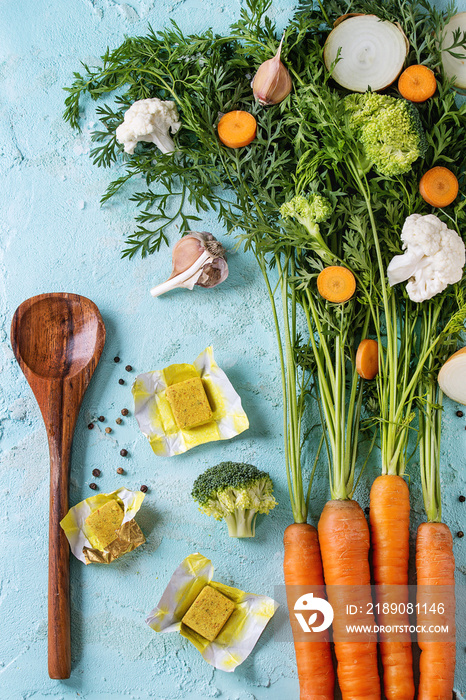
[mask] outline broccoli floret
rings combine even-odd
[[[350,127],[356,132],[368,162],[368,168],[372,166],[383,175],[390,177],[408,172],[416,159],[425,155],[427,148],[426,139],[416,107],[406,100],[369,92],[362,94],[351,94],[344,98],[345,108],[350,113],[349,121]]]
[[[198,502],[200,510],[218,520],[224,519],[227,523],[230,537],[255,537],[255,524],[258,513],[266,514],[278,504],[273,495],[273,484],[269,474],[249,464],[229,462],[223,462],[208,469],[195,480],[191,494],[194,500]]]
[[[331,214],[333,209],[332,205],[328,199],[318,194],[313,193],[307,197],[297,195],[280,207],[280,213],[283,218],[294,218],[305,227],[310,235],[310,247],[326,262],[331,262],[334,258],[330,250],[324,241],[320,232],[320,228],[318,224],[326,220]]]

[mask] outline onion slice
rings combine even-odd
[[[440,370],[438,377],[438,381],[440,388],[444,394],[457,403],[466,405],[466,347],[463,347],[448,358]]]
[[[462,12],[453,16],[446,25],[442,33],[442,39],[441,43],[442,49],[441,53],[443,66],[446,77],[451,80],[455,78],[453,85],[462,90],[466,90],[466,53],[460,46],[451,50],[462,57],[454,56],[446,50],[453,45],[453,38],[454,32],[460,31],[460,41],[466,31],[466,12]]]
[[[327,70],[331,70],[340,50],[339,58],[332,71],[332,78],[340,85],[354,92],[364,92],[370,89],[375,91],[384,89],[395,81],[401,71],[409,49],[408,41],[400,26],[388,21],[383,21],[375,15],[357,15],[347,17],[336,25],[327,38],[324,48],[324,60]]]

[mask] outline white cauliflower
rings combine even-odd
[[[163,101],[158,98],[150,98],[135,101],[124,115],[124,121],[116,128],[116,138],[124,147],[125,152],[133,154],[138,141],[150,142],[155,143],[163,154],[175,150],[175,145],[169,134],[169,129],[173,135],[178,131],[181,125],[175,103],[171,101]]]
[[[401,235],[403,246],[404,254],[395,256],[388,265],[387,273],[390,286],[409,280],[406,289],[410,299],[418,303],[429,299],[441,292],[449,285],[461,281],[465,259],[465,246],[461,238],[456,231],[450,229],[436,216],[432,214],[427,215],[411,214],[405,221]]]

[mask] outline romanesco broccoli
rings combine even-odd
[[[406,100],[370,92],[360,94],[351,94],[344,98],[345,107],[349,114],[350,127],[355,131],[363,148],[364,154],[367,159],[367,170],[372,166],[383,175],[390,177],[408,172],[416,159],[425,155],[427,143],[416,107]]]

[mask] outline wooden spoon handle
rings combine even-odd
[[[60,526],[60,521],[68,511],[69,458],[71,445],[71,440],[68,445],[62,445],[62,435],[49,435],[50,461],[50,503],[49,526],[49,569],[48,592],[48,667],[50,679],[64,679],[69,678],[71,669],[70,611],[69,572],[69,544],[64,532]]]

